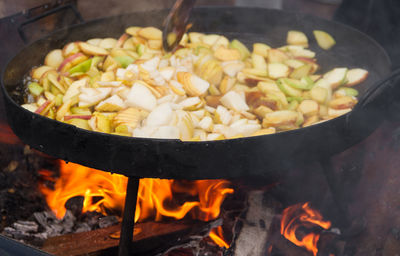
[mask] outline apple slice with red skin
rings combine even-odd
[[[49,105],[50,105],[51,101],[49,100],[46,101],[40,106],[39,107],[35,112],[37,114],[41,114],[42,111]]]
[[[352,69],[347,72],[346,76],[346,80],[349,81],[344,85],[349,87],[354,86],[364,81],[365,81],[369,74],[370,73],[366,70],[358,68],[354,69]]]
[[[129,38],[129,35],[125,33],[124,33],[118,40],[116,45],[115,48],[120,48],[124,45],[125,41]]]
[[[71,119],[79,119],[90,120],[92,117],[92,115],[67,115],[69,116],[64,116],[64,121],[67,121]]]
[[[57,70],[57,71],[61,72],[65,72],[71,68],[79,63],[84,61],[88,59],[88,57],[82,53],[79,52],[66,58],[60,65]]]

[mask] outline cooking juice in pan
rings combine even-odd
[[[320,66],[315,52],[308,49],[308,37],[300,31],[288,31],[285,45],[275,49],[259,41],[248,47],[236,39],[230,40],[222,35],[191,32],[185,35],[174,53],[165,53],[162,48],[162,31],[153,27],[129,27],[119,39],[109,38],[94,38],[84,42],[72,42],[59,49],[55,49],[48,53],[43,65],[32,69],[27,86],[27,101],[22,107],[38,114],[85,129],[112,134],[137,137],[175,139],[187,141],[202,141],[228,139],[269,134],[313,125],[339,116],[351,111],[357,102],[358,91],[351,87],[367,79],[368,71],[356,68],[337,67],[325,73],[319,73]],[[321,48],[328,51],[337,42],[325,31],[314,31],[314,37]]]

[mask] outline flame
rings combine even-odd
[[[296,231],[301,227],[307,227],[316,226],[320,227],[324,229],[329,229],[332,224],[328,221],[324,221],[323,218],[319,212],[310,208],[309,203],[302,204],[297,204],[289,207],[284,210],[282,215],[281,226],[281,234],[287,239],[299,247],[303,247],[312,252],[314,256],[317,256],[318,250],[317,244],[321,234],[310,233],[305,235],[300,241],[296,235]]]
[[[141,179],[139,185],[137,205],[135,215],[135,222],[139,222],[150,219],[158,221],[166,217],[181,219],[188,215],[195,219],[207,221],[217,218],[220,213],[220,207],[227,195],[234,192],[228,181],[222,180],[178,181],[173,180],[151,179]],[[65,204],[70,199],[78,196],[83,197],[83,205],[82,212],[94,211],[99,212],[105,215],[110,211],[122,213],[126,194],[127,178],[124,176],[105,172],[72,163],[66,163],[60,160],[60,178],[56,179],[52,178],[50,172],[46,170],[40,170],[41,179],[54,182],[54,189],[51,189],[42,182],[39,185],[40,191],[45,195],[47,204],[52,210],[58,218],[62,218],[66,212]],[[212,233],[215,241],[219,244],[219,239],[223,241],[221,228],[221,233],[216,234]],[[226,243],[223,246],[229,247]],[[181,204],[178,199],[181,199]]]
[[[229,247],[228,243],[224,240],[222,227],[221,226],[217,226],[219,227],[215,228],[210,232],[209,236],[218,246],[222,247],[229,248]]]

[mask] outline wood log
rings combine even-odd
[[[58,256],[73,256],[86,255],[108,249],[117,247],[119,243],[119,232],[122,225],[118,225],[86,232],[64,235],[50,238],[46,241],[41,249],[46,252]],[[135,226],[133,246],[146,240],[159,237],[176,235],[185,236],[194,234],[209,224],[210,223],[195,221],[173,221],[170,223],[158,223],[154,222],[138,223]]]
[[[267,249],[267,239],[270,228],[278,209],[278,203],[271,198],[265,199],[269,195],[264,191],[255,190],[249,192],[248,201],[248,210],[246,214],[245,220],[243,220],[243,226],[234,244],[233,255],[248,256],[261,256],[266,255]]]

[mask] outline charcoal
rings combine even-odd
[[[35,212],[33,215],[36,220],[41,226],[45,228],[48,227],[49,223],[52,223],[58,221],[56,217],[52,212],[48,211],[43,211],[45,212]]]
[[[75,231],[77,233],[90,231],[93,229],[86,223],[79,223],[77,226],[77,227]]]
[[[65,215],[63,219],[62,220],[62,224],[64,228],[63,233],[64,234],[69,233],[73,231],[73,228],[75,224],[76,219],[74,215],[73,215],[71,211],[67,210]]]
[[[37,223],[32,221],[18,221],[14,223],[13,224],[12,226],[17,230],[25,232],[37,232],[39,227]]]
[[[100,228],[104,228],[118,224],[119,222],[118,218],[115,216],[108,216],[100,218],[98,223],[99,227]]]

